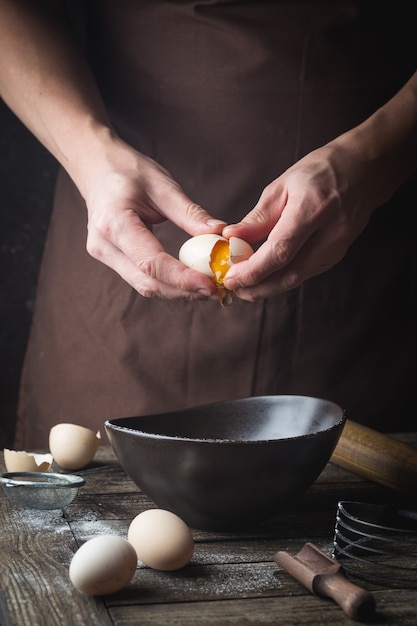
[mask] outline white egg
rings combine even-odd
[[[187,240],[180,249],[179,254],[180,261],[189,267],[203,273],[211,278],[217,283],[222,284],[225,274],[231,265],[247,259],[253,254],[253,249],[248,243],[241,239],[236,237],[232,237],[228,240],[220,235],[214,234],[201,234]],[[221,250],[219,255],[216,254],[215,247],[220,242],[226,242],[228,245]]]
[[[130,524],[128,532],[128,540],[136,550],[137,558],[150,568],[163,571],[170,571],[177,570],[187,565],[193,556],[194,548],[194,540],[190,530],[183,520],[172,512],[162,509],[149,509],[136,516]]]
[[[8,449],[4,449],[4,460],[6,468],[8,472],[47,472],[51,467],[53,458],[51,453],[41,454],[23,451],[19,451]]]
[[[69,576],[72,583],[79,591],[91,595],[105,595],[114,593],[125,587],[131,580],[137,568],[137,557],[134,547],[123,537],[112,535],[100,535],[89,540],[82,545],[73,556],[69,569]]]
[[[68,423],[61,423],[52,427],[49,434],[49,449],[54,459],[63,469],[72,470],[81,469],[90,463],[93,459],[97,451],[100,441],[100,433],[79,425]]]

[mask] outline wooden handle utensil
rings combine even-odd
[[[342,434],[330,460],[331,462],[371,480],[380,483],[402,493],[417,493],[417,448],[408,444],[399,441],[388,435],[379,432],[350,420],[346,420]]]
[[[333,599],[351,619],[364,619],[370,617],[375,609],[375,601],[373,596],[366,590],[350,582],[345,576],[342,566],[311,543],[306,543],[297,555],[293,555],[284,551],[277,552],[274,556],[274,561],[310,591],[316,595]]]

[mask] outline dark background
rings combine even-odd
[[[34,303],[36,283],[51,208],[57,163],[0,99],[0,230],[1,252],[0,279],[0,449],[12,446],[16,415],[19,381]]]

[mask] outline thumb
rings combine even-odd
[[[193,236],[206,233],[212,233],[221,234],[222,230],[227,226],[227,222],[213,217],[199,205],[191,202],[187,207],[185,215],[185,222],[183,228],[188,233]]]
[[[267,187],[262,194],[259,200],[252,210],[238,223],[229,225],[224,228],[222,233],[226,238],[234,237],[238,237],[250,243],[258,242],[268,236],[276,224],[281,215],[285,205],[285,200],[282,199],[282,195],[277,192],[277,188],[273,193],[271,187]]]
[[[190,235],[193,236],[206,233],[213,233],[220,234],[227,223],[223,220],[215,218],[198,204],[193,201],[181,191],[175,198],[171,198],[169,209],[165,211],[166,217]]]

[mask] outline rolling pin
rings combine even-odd
[[[391,436],[381,433],[373,429],[347,419],[342,433],[331,458],[331,462],[366,478],[382,484],[394,490],[405,493],[417,493],[417,448],[411,445],[397,440]]]

